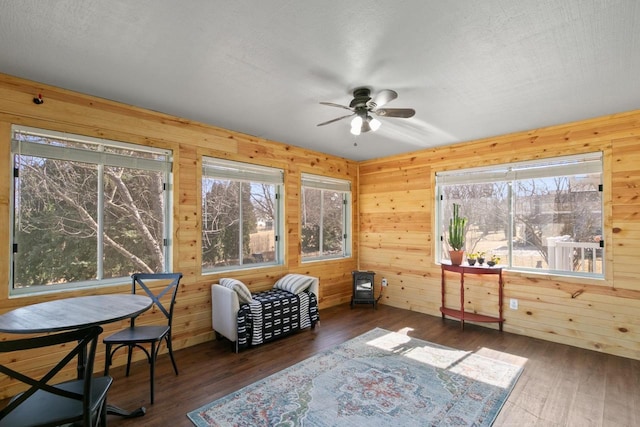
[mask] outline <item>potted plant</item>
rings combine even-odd
[[[485,260],[485,252],[483,251],[481,251],[477,253],[477,260],[478,264],[482,266],[484,264]]]
[[[470,266],[474,266],[477,260],[477,254],[475,253],[471,253],[467,255],[467,261]]]
[[[490,260],[486,262],[488,264],[490,268],[491,267],[495,266],[500,260],[500,257],[496,256],[497,255],[492,255]]]
[[[448,232],[449,230],[448,240],[451,250],[449,251],[451,263],[453,265],[460,265],[462,262],[464,252],[465,236],[465,231],[467,220],[465,217],[461,217],[459,212],[460,208],[459,204],[453,203],[453,216],[450,218]]]

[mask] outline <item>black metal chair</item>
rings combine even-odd
[[[133,349],[137,347],[145,352],[150,366],[150,403],[154,404],[154,386],[155,364],[161,343],[164,339],[176,376],[178,372],[172,349],[172,333],[171,329],[174,307],[179,283],[182,277],[182,273],[145,273],[132,275],[132,293],[136,293],[137,288],[142,289],[153,301],[154,306],[167,318],[167,325],[135,325],[136,318],[131,318],[130,327],[107,337],[102,341],[106,344],[105,361],[105,375],[108,375],[114,352],[123,347],[128,347],[128,355],[126,371],[126,375],[129,376]],[[155,294],[146,283],[151,280],[170,280],[169,284],[162,288],[161,292]],[[144,344],[150,344],[150,349],[145,348]]]
[[[55,426],[79,422],[84,426],[106,426],[106,398],[113,379],[109,376],[93,377],[93,370],[98,335],[103,331],[99,326],[85,328],[51,335],[0,342],[0,353],[10,353],[27,352],[34,349],[44,349],[42,354],[49,356],[64,350],[64,355],[56,365],[43,375],[39,369],[29,372],[25,369],[21,371],[17,370],[20,365],[20,355],[10,356],[11,361],[0,366],[0,372],[29,386],[27,390],[15,396],[0,412],[0,426]],[[61,370],[72,363],[77,370],[79,379],[70,381],[54,384],[56,376]]]

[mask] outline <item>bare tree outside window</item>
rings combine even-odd
[[[540,256],[534,262],[522,251],[517,251],[513,261],[514,266],[528,267],[567,271],[603,273],[603,255],[597,238],[602,232],[602,198],[599,189],[599,176],[585,175],[584,176],[558,177],[551,179],[541,179],[521,180],[514,182],[514,217],[515,245],[520,248],[534,248]]]
[[[247,179],[243,164],[210,159],[204,161],[202,184],[202,268],[203,272],[235,268],[245,268],[258,265],[279,263],[277,245],[278,215],[279,207],[278,196],[281,177],[274,169],[270,176],[269,171],[254,175],[255,180]],[[260,177],[274,179],[275,183],[259,182]],[[247,170],[252,171],[258,167],[249,165]],[[226,175],[239,178],[225,178]]]
[[[466,252],[499,257],[501,265],[517,269],[526,269],[602,276],[604,272],[604,251],[601,239],[603,224],[601,174],[601,163],[598,157],[582,167],[579,159],[569,165],[566,173],[556,164],[533,165],[530,172],[525,171],[514,175],[514,179],[495,179],[497,173],[484,169],[474,175],[475,171],[460,171],[456,177],[438,185],[438,189],[441,199],[439,203],[441,246],[439,250],[443,258],[447,256],[446,237],[446,222],[451,215],[451,207],[455,202],[462,206],[462,215],[468,218],[466,234]],[[482,183],[483,175],[492,177]],[[600,172],[593,172],[599,164]],[[464,183],[465,178],[472,182]]]
[[[337,191],[331,188],[322,188],[322,179],[314,182],[312,176],[307,176],[303,181],[301,196],[301,251],[304,259],[315,259],[319,258],[345,256],[348,250],[346,246],[348,193],[344,191]],[[304,186],[305,181],[310,185]]]
[[[57,151],[41,151],[54,157],[22,154],[18,143],[14,152],[15,181],[14,186],[14,224],[13,289],[60,285],[78,282],[93,283],[108,279],[127,277],[136,272],[152,272],[165,271],[165,241],[166,227],[165,216],[167,196],[165,188],[166,171],[110,165],[99,163],[100,155],[97,151],[109,152],[111,159],[122,159],[125,164],[133,157],[156,161],[156,154],[134,150],[26,134],[20,136],[22,144],[30,144],[31,152],[38,152],[40,145],[56,147]],[[86,157],[87,161],[71,160]]]

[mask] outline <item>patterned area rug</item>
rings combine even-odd
[[[311,426],[318,427],[341,426],[491,426],[521,373],[524,362],[513,364],[504,362],[505,354],[486,349],[475,352],[460,351],[409,337],[403,334],[377,328],[360,336],[305,360],[187,414],[195,426]]]

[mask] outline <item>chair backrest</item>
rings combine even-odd
[[[179,283],[182,277],[182,273],[137,273],[132,275],[132,293],[135,294],[138,288],[142,290],[153,300],[153,304],[162,312],[167,319],[169,327],[172,323],[173,313]],[[154,293],[149,287],[148,282],[156,280],[170,281],[160,292]],[[131,318],[131,327],[135,326],[135,318]]]
[[[97,338],[103,330],[99,325],[51,335],[7,341],[0,341],[0,353],[11,353],[52,347],[48,354],[54,354],[62,348],[67,351],[57,364],[39,379],[33,377],[25,372],[21,372],[10,367],[10,362],[6,364],[0,364],[0,372],[29,386],[28,390],[18,396],[0,411],[0,419],[4,418],[26,400],[39,390],[45,391],[67,398],[82,401],[85,424],[91,418],[90,407],[90,399]],[[73,364],[80,378],[84,378],[83,394],[66,391],[55,387],[54,377],[69,364]],[[21,360],[19,356],[10,358],[14,360]]]

